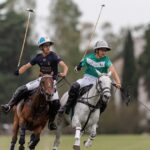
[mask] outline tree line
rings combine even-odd
[[[27,6],[29,2],[22,1],[20,4],[18,0],[8,0],[0,4],[1,11],[0,12],[0,78],[0,104],[8,102],[13,92],[17,87],[30,81],[33,77],[37,77],[37,71],[31,70],[26,73],[20,77],[13,76],[13,72],[17,69],[17,64],[24,36],[26,16],[24,15],[23,11],[18,9],[19,7],[16,8],[16,5],[22,7],[25,3]],[[55,49],[58,54],[62,57],[69,67],[69,73],[67,78],[70,83],[81,77],[83,72],[77,74],[72,70],[79,62],[83,55],[83,51],[81,51],[80,45],[83,40],[88,41],[90,33],[92,28],[92,24],[88,23],[81,24],[79,20],[81,13],[77,5],[71,0],[54,0],[50,6],[49,24],[53,30],[53,39],[55,39]],[[132,36],[133,30],[129,28],[125,30],[125,34],[119,35],[112,34],[107,32],[104,37],[112,46],[114,50],[110,53],[110,57],[116,60],[121,57],[123,59],[124,63],[122,70],[122,82],[126,87],[126,84],[132,87],[131,93],[136,106],[135,109],[130,109],[128,115],[130,115],[127,120],[131,119],[130,112],[133,116],[137,113],[138,103],[138,82],[140,77],[144,77],[144,83],[145,89],[148,94],[148,98],[150,98],[150,68],[149,70],[150,62],[150,26],[146,25],[143,30],[144,32],[144,37],[145,45],[144,50],[141,56],[137,59],[135,58],[134,53],[135,50],[134,45],[134,40]],[[36,53],[37,45],[31,42],[30,42],[33,26],[30,26],[29,32],[26,43],[25,50],[21,64],[23,64],[27,62],[31,59],[32,55]],[[59,89],[60,93],[61,94],[70,87],[65,81],[63,87]],[[8,120],[4,115],[0,115],[2,122],[10,122],[13,120]],[[108,108],[110,112],[113,111],[113,104],[111,104],[110,108]],[[36,3],[30,4],[34,9],[36,7]],[[113,132],[112,126],[111,131],[107,128],[103,130]],[[121,44],[121,51],[116,51]],[[110,117],[108,110],[105,116]],[[133,123],[137,124],[139,118]],[[108,124],[105,124],[105,128],[110,123],[108,120]],[[86,45],[82,47],[86,50]],[[83,33],[86,33],[86,36],[83,36]],[[105,27],[109,27],[108,23]],[[121,117],[118,117],[120,120],[121,122]],[[122,126],[126,126],[123,123]],[[117,133],[118,131],[114,131]]]

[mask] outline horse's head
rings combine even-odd
[[[99,75],[98,83],[97,88],[100,93],[101,93],[103,101],[107,102],[111,96],[111,84],[112,82],[110,78],[111,74],[111,72],[110,72],[106,74],[102,74],[104,73],[97,72]]]
[[[45,97],[48,102],[53,95],[54,93],[53,79],[51,75],[44,75],[41,79],[40,86],[40,90],[41,94],[45,96]]]

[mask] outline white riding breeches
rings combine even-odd
[[[42,77],[39,77],[39,78],[30,82],[26,84],[27,89],[30,91],[31,90],[33,90],[39,87],[40,82]],[[56,100],[60,99],[59,98],[58,93],[56,86],[56,80],[54,80],[54,88],[56,89],[54,94],[53,95],[51,99],[51,101]]]
[[[98,78],[88,75],[85,74],[83,78],[76,81],[76,82],[80,84],[80,88],[87,86],[91,84],[95,84],[97,79]]]

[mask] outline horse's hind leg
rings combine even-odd
[[[24,125],[22,125],[20,131],[20,137],[19,141],[20,147],[19,145],[19,150],[24,150],[25,136],[26,129]]]
[[[55,139],[53,145],[53,149],[51,150],[58,150],[58,147],[60,143],[60,137],[62,133],[62,125],[60,126],[57,125],[57,129],[55,135]]]
[[[19,128],[19,122],[16,112],[14,116],[13,127],[13,134],[11,143],[10,150],[14,150],[16,142],[17,142],[17,136]]]
[[[86,146],[87,148],[92,146],[92,143],[94,139],[96,136],[96,131],[97,125],[95,124],[90,128],[89,129],[90,135],[86,141],[84,141],[85,148]]]
[[[57,116],[57,128],[55,136],[55,139],[53,145],[53,149],[51,150],[58,150],[58,147],[60,143],[60,139],[62,132],[63,128],[67,126],[68,124],[65,122],[64,117],[65,116],[59,117],[61,116]]]

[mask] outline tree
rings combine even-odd
[[[85,51],[86,49],[90,50],[91,49],[91,45],[92,41],[91,42],[89,40],[91,39],[91,34],[93,39],[96,37],[96,34],[94,34],[92,35],[93,30],[94,26],[92,23],[88,22],[84,22],[80,24],[80,28],[81,40],[81,45],[80,43],[81,50]],[[89,46],[89,41],[90,43],[90,44]]]
[[[104,22],[101,27],[102,34],[104,39],[107,41],[110,46],[112,50],[108,53],[108,56],[110,56],[112,61],[116,60],[117,59],[121,56],[122,44],[125,38],[125,36],[124,31],[126,34],[126,30],[125,29],[121,29],[118,34],[117,32],[116,34],[113,30],[113,28],[112,24],[108,22]]]
[[[150,25],[149,25],[145,32],[145,36],[144,36],[146,43],[146,45],[144,49],[145,49],[143,53],[140,57],[139,60],[139,64],[141,69],[139,70],[141,70],[141,74],[144,78],[145,87],[147,92],[148,92],[148,96],[150,99]]]
[[[70,71],[69,74],[69,78],[73,81],[76,77],[76,75],[72,71],[75,66],[80,60],[81,59],[79,50],[80,40],[80,32],[78,28],[78,19],[80,15],[80,13],[76,4],[71,0],[56,0],[55,2],[54,0],[52,7],[53,5],[52,11],[51,18],[54,30],[54,36],[56,49],[59,53],[59,54],[65,61],[69,66]]]
[[[137,100],[138,94],[138,74],[136,66],[136,61],[134,55],[134,45],[132,37],[130,30],[128,30],[123,50],[123,57],[124,63],[122,75],[122,83],[125,84],[130,85],[132,87],[132,91],[133,99],[136,100]]]
[[[5,7],[2,8],[8,11],[6,11],[6,13],[0,15],[0,35],[4,35],[0,37],[0,69],[1,67],[0,74],[0,91],[1,89],[0,98],[0,103],[4,103],[8,102],[8,101],[16,87],[25,83],[29,77],[30,72],[27,73],[20,78],[16,78],[13,74],[14,71],[17,67],[17,63],[19,56],[24,36],[25,28],[25,21],[26,23],[25,17],[21,14],[19,14],[12,10],[7,10],[7,5],[10,3],[6,3]],[[30,56],[33,52],[34,51],[30,50],[23,54],[23,58],[21,64],[23,64],[28,61]],[[32,46],[30,45],[26,42],[25,49],[31,49]],[[30,28],[29,31],[30,33]]]

